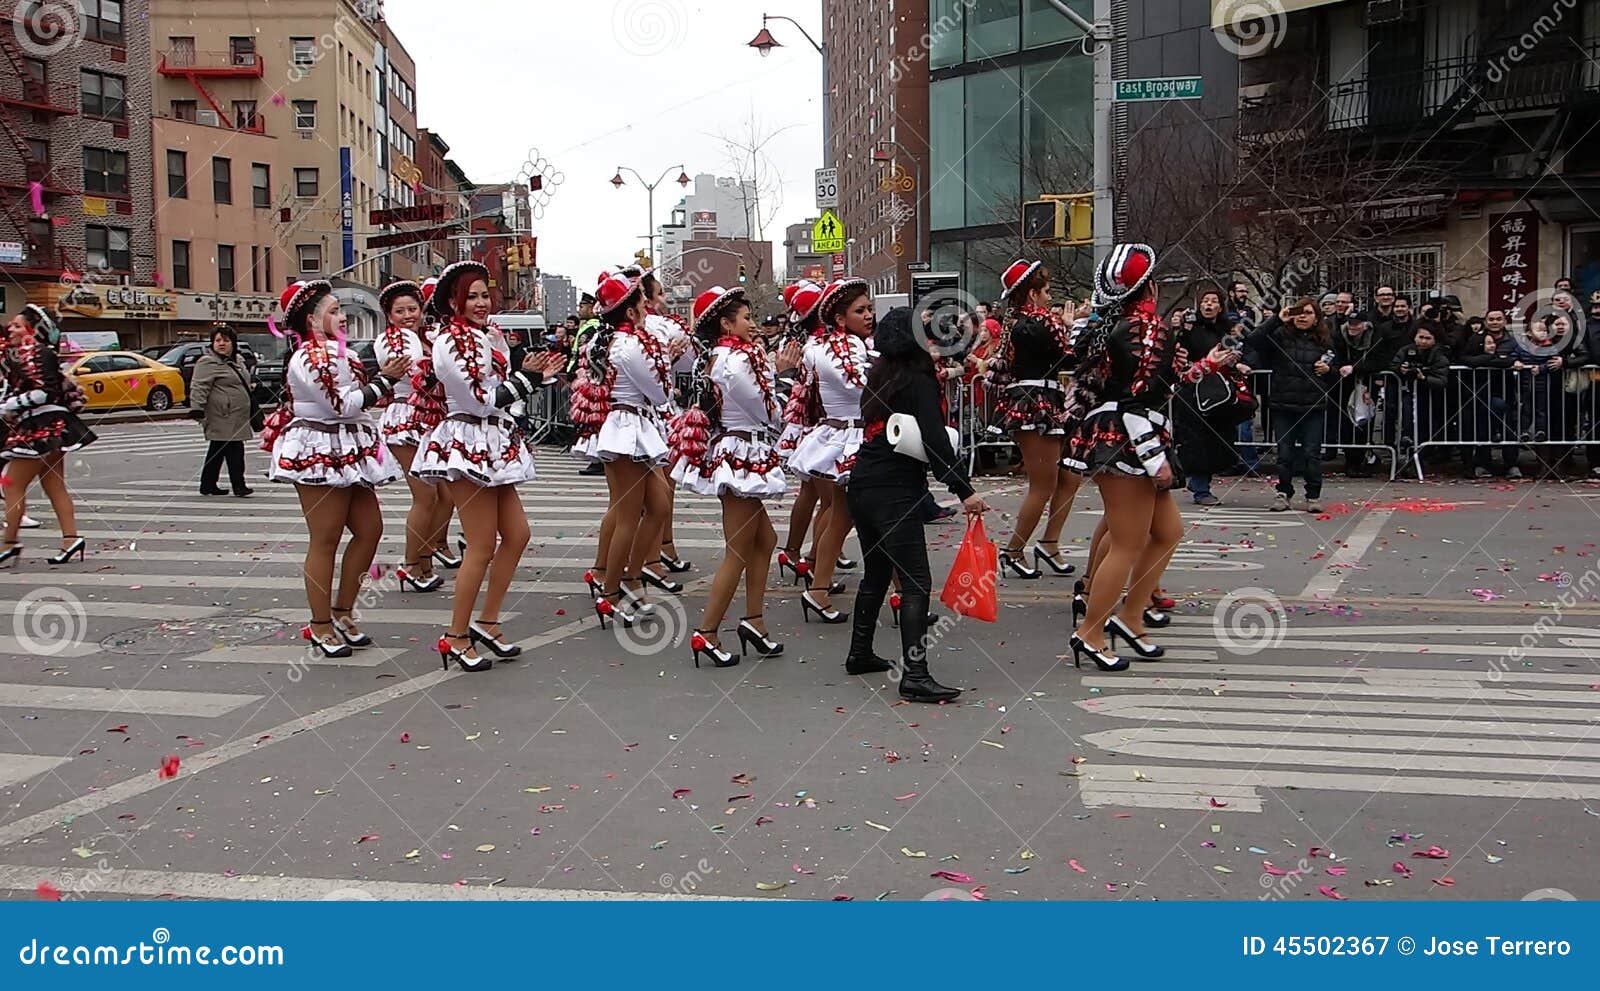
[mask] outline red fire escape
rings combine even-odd
[[[33,186],[37,182],[45,215],[50,213],[49,204],[61,198],[81,195],[81,191],[57,185],[46,163],[35,159],[21,124],[47,124],[55,118],[78,114],[78,94],[69,86],[50,87],[35,75],[25,53],[21,50],[17,32],[27,28],[6,18],[0,20],[0,48],[5,64],[19,81],[20,96],[0,87],[0,131],[17,153],[16,160],[24,166],[21,174],[0,174],[0,201],[11,224],[19,233],[28,250],[23,264],[6,266],[14,274],[55,275],[73,268],[65,248],[57,248],[52,227],[34,208]]]
[[[216,115],[220,126],[256,133],[265,133],[261,115],[254,112],[247,120],[235,120],[223,107],[204,85],[204,79],[260,79],[264,77],[264,59],[254,51],[235,50],[227,52],[198,52],[190,48],[177,48],[162,55],[156,70],[164,77],[187,80]]]

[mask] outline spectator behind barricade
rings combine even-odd
[[[1330,321],[1330,326],[1336,329],[1343,322],[1340,316],[1338,308],[1338,294],[1334,292],[1326,292],[1320,297],[1319,306],[1320,313],[1323,319]]]
[[[1419,323],[1415,331],[1412,345],[1396,356],[1394,368],[1402,383],[1403,393],[1412,400],[1407,409],[1414,414],[1414,421],[1403,423],[1403,430],[1412,431],[1408,439],[1418,445],[1436,439],[1438,428],[1443,424],[1445,391],[1449,373],[1449,357],[1439,343],[1440,327],[1436,322],[1430,320]]]
[[[1553,286],[1554,290],[1571,293],[1573,289],[1573,280],[1567,276],[1563,276],[1556,280]]]
[[[1242,279],[1231,282],[1226,305],[1226,318],[1236,329],[1236,333],[1247,333],[1257,327],[1261,320],[1261,309],[1250,301],[1250,285]],[[1260,450],[1254,446],[1254,419],[1246,419],[1238,425],[1237,434],[1239,461],[1228,469],[1228,473],[1248,474],[1257,470],[1261,454]]]
[[[1331,320],[1323,319],[1316,300],[1306,296],[1265,321],[1246,338],[1243,358],[1237,367],[1245,374],[1256,368],[1272,371],[1268,403],[1270,422],[1277,445],[1278,473],[1277,495],[1270,508],[1274,513],[1289,510],[1294,492],[1293,480],[1297,475],[1305,480],[1306,499],[1300,508],[1321,513],[1322,469],[1321,451],[1328,403],[1337,395]]]
[[[1349,292],[1341,292],[1337,294],[1336,311],[1342,320],[1347,320],[1356,312],[1353,294]]]
[[[1339,378],[1336,410],[1332,410],[1337,428],[1336,439],[1343,452],[1345,473],[1352,477],[1368,477],[1373,473],[1368,458],[1376,459],[1370,449],[1356,446],[1369,444],[1381,394],[1375,377],[1389,368],[1394,354],[1389,341],[1382,337],[1367,312],[1353,313],[1343,327],[1334,330],[1334,347]]]
[[[1514,443],[1505,443],[1519,433],[1513,422],[1512,407],[1517,393],[1508,380],[1517,346],[1507,327],[1506,313],[1501,310],[1490,310],[1467,339],[1457,358],[1457,363],[1468,367],[1464,424],[1470,424],[1470,432],[1463,436],[1474,443],[1463,450],[1463,460],[1470,461],[1472,476],[1481,479],[1493,476],[1492,451],[1497,443],[1501,449],[1503,474],[1512,479],[1523,477],[1519,467],[1520,448]]]
[[[1230,323],[1252,329],[1260,322],[1260,309],[1250,301],[1250,286],[1242,280],[1236,280],[1231,284],[1225,309]]]
[[[1526,343],[1519,341],[1513,355],[1513,368],[1520,373],[1518,387],[1518,419],[1522,442],[1542,443],[1548,440],[1552,425],[1561,426],[1565,406],[1561,371],[1565,368],[1568,358],[1578,356],[1562,354],[1563,341],[1574,333],[1572,318],[1564,312],[1554,312],[1528,326]]]
[[[1249,418],[1255,406],[1241,396],[1240,386],[1243,376],[1231,367],[1206,376],[1198,383],[1181,385],[1175,390],[1174,431],[1178,460],[1187,476],[1187,486],[1196,504],[1212,507],[1221,503],[1211,490],[1212,478],[1237,464],[1238,457],[1234,443],[1241,418]],[[1220,290],[1208,289],[1199,294],[1196,310],[1190,311],[1177,340],[1191,357],[1208,355],[1225,341],[1235,341]]]

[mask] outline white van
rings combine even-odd
[[[547,329],[545,318],[542,314],[526,312],[513,312],[492,315],[489,322],[498,327],[509,337],[513,331],[519,332],[525,342],[538,340],[543,337]]]

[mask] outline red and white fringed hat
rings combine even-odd
[[[600,276],[598,286],[595,292],[598,308],[603,315],[608,315],[627,306],[638,298],[642,290],[639,281],[619,273],[603,272]]]
[[[1120,244],[1115,246],[1097,267],[1094,279],[1095,305],[1107,305],[1120,302],[1139,291],[1153,275],[1156,263],[1156,254],[1153,248],[1142,244]]]
[[[438,280],[436,277],[430,277],[423,282],[420,286],[422,302],[425,310],[426,310],[437,288]]]
[[[447,266],[438,277],[433,294],[429,298],[429,310],[441,319],[447,319],[452,316],[452,301],[457,284],[461,278],[471,276],[481,279],[487,283],[490,277],[489,269],[482,263],[472,260],[463,260]]]
[[[824,292],[823,288],[812,281],[803,279],[785,290],[785,301],[795,322],[803,322],[815,312]]]
[[[419,302],[423,302],[423,290],[419,284],[410,280],[399,280],[384,287],[379,294],[379,304],[386,316],[394,301],[400,297],[408,295],[416,298]]]
[[[745,290],[739,286],[732,289],[715,286],[705,291],[696,298],[691,307],[693,329],[696,334],[703,336],[734,306],[745,301]]]
[[[847,292],[857,288],[870,289],[869,284],[863,279],[851,277],[831,282],[822,293],[817,304],[818,311],[824,324],[831,324],[835,309]]]
[[[1016,260],[1001,274],[1002,296],[1009,299],[1014,290],[1021,286],[1043,266],[1043,261],[1029,262],[1025,260]]]
[[[285,288],[280,297],[280,307],[284,315],[285,322],[292,330],[298,330],[299,318],[305,315],[304,311],[310,302],[323,290],[332,291],[332,284],[325,280],[312,280],[310,281],[298,281]]]

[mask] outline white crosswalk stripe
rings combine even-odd
[[[1085,804],[1259,812],[1274,788],[1311,788],[1369,793],[1600,800],[1600,671],[1600,629],[1566,625],[1538,637],[1531,622],[1515,625],[1288,624],[1280,640],[1241,663],[1230,663],[1208,617],[1182,617],[1157,638],[1163,645],[1220,646],[1225,659],[1217,663],[1136,663],[1130,673],[1085,676],[1081,686],[1096,693],[1075,703],[1080,709],[1125,723],[1086,734],[1086,741],[1117,756],[1081,767]]]

